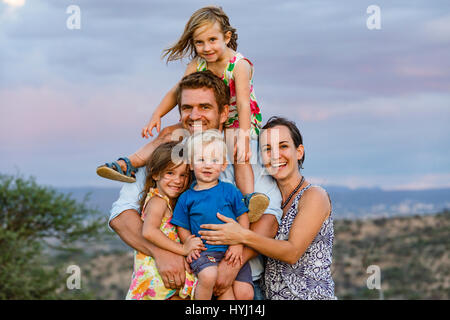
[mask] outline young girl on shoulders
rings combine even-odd
[[[193,251],[199,252],[205,249],[201,240],[194,236],[189,237],[181,244],[176,228],[171,222],[173,209],[180,194],[185,190],[189,183],[189,167],[184,163],[174,164],[171,159],[172,149],[177,145],[176,141],[162,144],[156,148],[147,166],[147,176],[141,204],[141,218],[144,222],[142,231],[145,238],[159,247],[187,257]],[[154,258],[135,251],[134,266],[131,285],[126,297],[127,300],[161,300],[194,297],[197,280],[194,275],[186,272],[185,286],[179,290],[166,288],[156,266]]]
[[[243,194],[247,205],[252,209],[251,198],[255,198],[256,207],[266,208],[269,201],[265,195],[254,194],[254,178],[252,168],[249,162],[251,156],[250,147],[250,139],[258,136],[261,126],[262,118],[253,87],[253,65],[250,61],[237,51],[237,36],[236,29],[231,26],[228,17],[220,7],[210,6],[197,10],[188,21],[180,38],[173,46],[165,50],[163,56],[167,58],[167,62],[182,59],[187,56],[192,60],[187,66],[184,76],[197,71],[209,70],[222,79],[229,88],[230,92],[229,115],[225,124],[226,130],[225,135],[228,144],[234,146],[235,156],[235,178],[237,186]],[[155,148],[162,142],[163,138],[179,127],[179,124],[164,128],[164,135],[147,144],[128,158],[119,158],[117,162],[108,163],[97,168],[97,172],[101,177],[127,182],[135,182],[136,167],[142,167]],[[149,122],[142,130],[142,137],[153,136],[153,127],[159,134],[161,127],[161,118],[176,106],[176,84],[164,97],[154,112]]]

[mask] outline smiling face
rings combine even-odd
[[[194,149],[192,157],[192,162],[191,167],[194,172],[196,178],[199,185],[202,184],[208,184],[215,183],[219,178],[220,173],[225,170],[227,166],[226,159],[226,148],[222,142],[216,141],[208,143],[203,143],[199,145],[194,146]]]
[[[165,195],[170,199],[175,199],[186,189],[189,175],[188,167],[189,166],[183,163],[176,167],[170,167],[166,169],[158,176],[153,176],[153,178],[156,182],[157,187],[160,192]]]
[[[196,131],[205,131],[209,129],[217,129],[222,132],[223,128],[223,124],[226,120],[228,115],[228,106],[224,106],[222,111],[220,114],[213,89],[202,87],[204,88],[190,89],[183,89],[181,93],[180,110],[180,121],[184,129],[188,130],[192,134]]]
[[[296,147],[292,139],[289,129],[285,126],[280,125],[269,129],[263,130],[261,133],[260,140],[261,152],[263,163],[269,174],[277,180],[284,180],[291,177],[299,171],[298,164],[298,160],[302,159],[304,152],[303,144]]]
[[[209,22],[198,28],[194,31],[193,36],[193,42],[197,55],[203,58],[208,62],[215,62],[221,59],[227,51],[228,49],[227,45],[231,38],[231,31],[224,34],[218,22],[212,23]]]

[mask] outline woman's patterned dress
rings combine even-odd
[[[294,264],[290,264],[274,259],[268,258],[265,270],[264,283],[265,292],[267,299],[274,300],[312,300],[337,299],[334,294],[334,282],[331,276],[332,250],[334,236],[332,212],[329,217],[324,221],[317,235],[301,258]],[[291,227],[298,212],[298,203],[302,196],[303,192],[310,188],[311,184],[299,192],[286,214],[282,219],[275,239],[280,240],[288,240]]]

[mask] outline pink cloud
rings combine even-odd
[[[11,146],[19,144],[24,144],[31,147],[36,144],[60,141],[66,138],[81,141],[92,141],[92,139],[117,138],[122,135],[139,137],[140,128],[145,124],[146,119],[150,117],[152,108],[159,97],[152,99],[146,94],[128,89],[114,87],[88,90],[85,88],[55,89],[47,86],[37,87],[22,87],[14,89],[0,91],[0,100],[2,104],[0,126],[0,143],[4,146]]]

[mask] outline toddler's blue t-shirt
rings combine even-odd
[[[233,184],[224,182],[219,180],[218,184],[210,189],[200,190],[194,190],[195,182],[179,197],[174,210],[171,223],[186,229],[199,238],[200,225],[205,224],[221,224],[225,223],[217,218],[217,212],[235,220],[244,213],[248,212],[248,208],[245,206],[242,194]],[[204,243],[208,251],[227,251],[228,245],[212,245]]]

